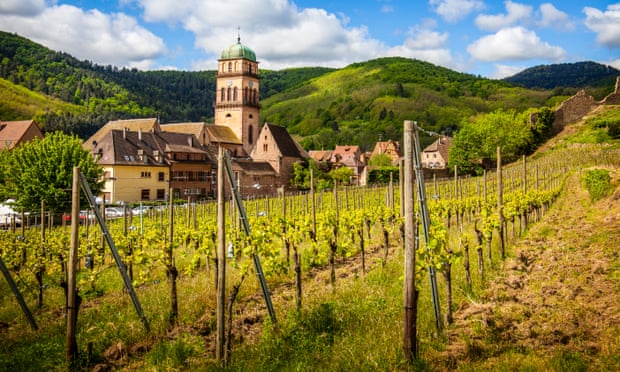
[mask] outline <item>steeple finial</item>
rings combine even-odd
[[[238,30],[237,43],[240,43],[240,26],[238,26]]]

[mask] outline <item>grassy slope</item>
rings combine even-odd
[[[0,120],[21,120],[32,119],[36,114],[48,111],[62,111],[77,112],[82,110],[80,107],[32,91],[24,87],[12,83],[4,79],[0,78]]]
[[[533,225],[525,237],[517,242],[513,249],[515,257],[506,260],[498,276],[492,280],[480,301],[464,302],[456,313],[454,326],[448,332],[450,341],[446,352],[435,355],[437,364],[446,368],[457,366],[462,370],[620,370],[620,270],[617,248],[620,244],[620,171],[614,169],[615,194],[592,205],[579,180],[579,174],[572,174],[562,195],[541,222]]]

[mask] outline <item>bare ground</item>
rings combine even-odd
[[[514,248],[515,257],[506,260],[499,276],[492,280],[480,302],[463,303],[454,315],[455,321],[448,331],[448,346],[436,362],[448,371],[472,363],[488,370],[496,368],[498,361],[510,354],[530,354],[547,362],[557,355],[577,355],[590,370],[616,370],[620,368],[620,186],[611,197],[592,204],[587,193],[580,185],[578,174],[569,178],[566,190],[540,223],[535,224],[523,239],[519,240]],[[618,174],[614,183],[618,186]]]

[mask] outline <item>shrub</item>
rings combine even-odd
[[[606,196],[610,189],[611,177],[608,171],[601,169],[595,169],[587,172],[583,179],[584,185],[590,195],[590,198],[592,202],[596,201]]]

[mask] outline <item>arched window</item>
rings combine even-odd
[[[227,92],[227,101],[230,101],[231,99],[231,89],[232,88],[228,87]]]
[[[248,93],[249,91],[247,87],[244,87],[243,90],[243,103],[247,103],[249,98],[248,97],[249,93]]]
[[[238,89],[239,88],[235,87],[233,89],[233,101],[238,101]]]
[[[248,127],[248,143],[251,144],[253,143],[253,127],[254,126],[250,125]]]
[[[232,72],[233,71],[232,62],[229,62],[228,65],[228,72]]]
[[[220,101],[223,102],[225,101],[225,88],[221,88],[221,94]]]

